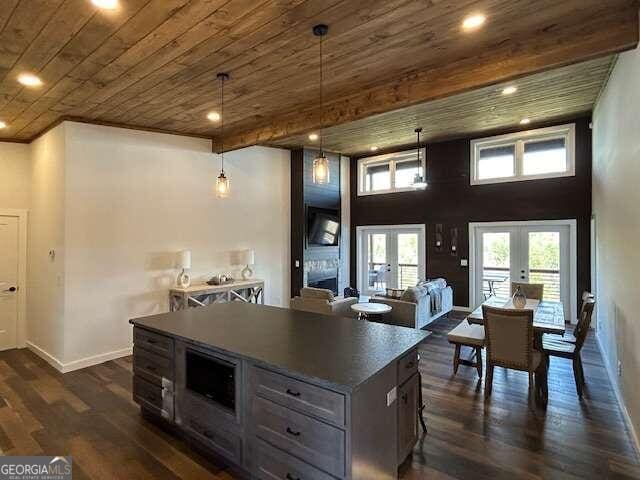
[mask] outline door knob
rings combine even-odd
[[[18,289],[14,286],[13,286],[9,288],[4,290],[4,292],[14,292]]]

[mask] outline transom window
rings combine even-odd
[[[563,125],[474,140],[471,143],[471,184],[473,185],[569,176],[575,175],[575,124]]]
[[[413,186],[416,174],[424,178],[426,149],[422,148],[419,161],[417,157],[417,150],[412,150],[396,153],[363,158],[358,161],[359,174],[358,179],[358,195],[379,194],[414,190]]]

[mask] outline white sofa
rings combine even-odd
[[[431,313],[431,299],[429,294],[423,295],[416,303],[398,299],[394,299],[378,296],[374,296],[370,298],[370,302],[389,305],[393,309],[390,313],[383,315],[381,321],[384,323],[420,329],[437,319],[449,313],[453,308],[453,290],[450,285],[441,290],[442,297],[441,310],[436,313]]]

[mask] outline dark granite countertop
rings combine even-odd
[[[220,351],[255,361],[292,375],[318,382],[342,391],[352,391],[365,382],[383,368],[413,348],[428,336],[428,332],[347,318],[329,316],[275,307],[235,302],[230,302],[133,319],[129,322],[137,326],[211,347]]]

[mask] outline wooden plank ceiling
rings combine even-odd
[[[324,125],[338,125],[555,68],[633,48],[638,42],[638,5],[636,0],[301,0],[120,0],[116,10],[100,10],[89,0],[2,0],[0,15],[0,119],[8,125],[0,131],[0,139],[31,140],[63,118],[217,138],[219,125],[206,119],[207,112],[219,109],[219,90],[214,76],[220,71],[230,72],[225,108],[225,145],[234,148],[255,144],[270,144],[318,129],[321,123],[318,111],[318,44],[310,28],[323,21],[331,27],[325,45],[327,106]],[[473,33],[463,32],[459,25],[466,15],[478,12],[486,14],[487,23]],[[23,72],[35,73],[44,83],[36,88],[23,87],[16,79]]]
[[[402,146],[411,146],[416,142],[415,127],[422,127],[421,140],[432,141],[477,134],[519,126],[523,118],[530,121],[526,128],[557,119],[574,117],[591,111],[613,65],[615,56],[608,56],[528,76],[517,80],[495,85],[373,116],[360,120],[327,128],[323,132],[324,146],[327,150],[353,156],[370,155],[372,147],[379,153]],[[318,149],[318,142],[309,140],[306,133],[272,142],[272,146],[295,148],[302,146]],[[508,95],[502,94],[503,88],[516,86],[517,92]]]

